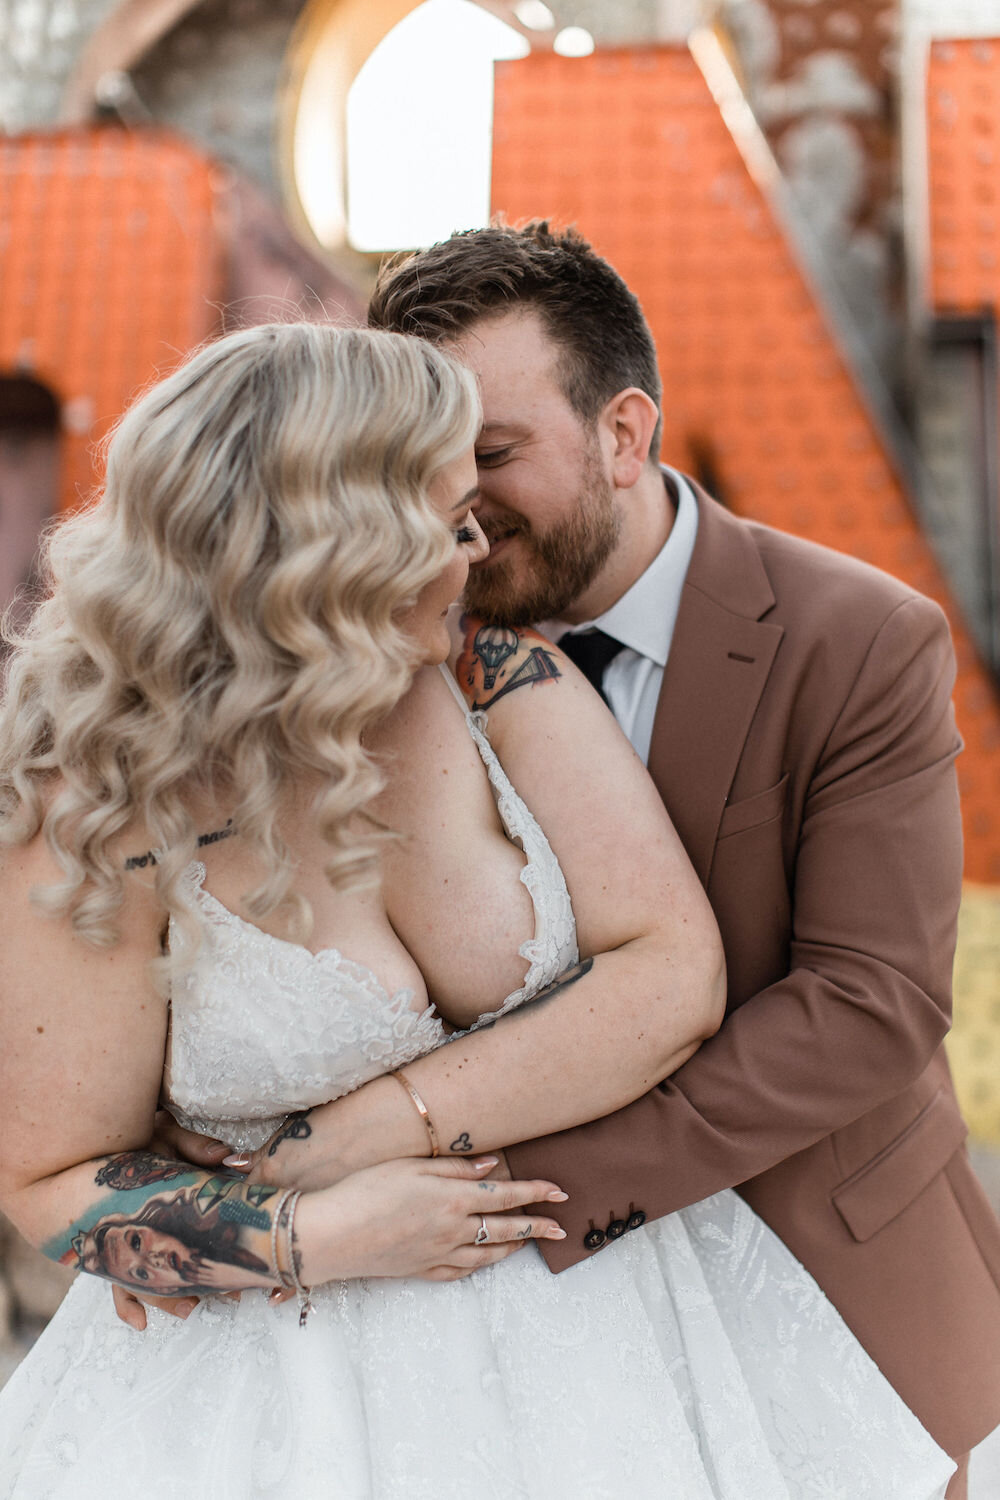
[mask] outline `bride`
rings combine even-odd
[[[49,1255],[85,1271],[0,1398],[0,1494],[8,1500],[100,1500],[116,1487],[154,1499],[321,1500],[643,1494],[690,1500],[933,1500],[954,1467],[894,1394],[803,1269],[733,1192],[649,1225],[632,1212],[619,1245],[553,1278],[529,1240],[563,1233],[544,1207],[565,1199],[555,1183],[498,1181],[489,1151],[615,1110],[661,1080],[718,1027],[725,997],[720,948],[708,906],[649,780],[598,698],[557,652],[527,633],[459,632],[447,609],[486,546],[475,520],[477,399],[471,377],[430,345],[395,335],[294,324],[238,333],[209,346],[139,400],[112,437],[104,496],[55,532],[48,549],[52,591],[13,657],[0,725],[0,920],[3,948],[0,1207]],[[310,1135],[306,1110],[365,1087],[396,1099],[398,1158],[322,1187],[302,1176],[293,1187],[189,1166],[145,1149],[159,1098],[184,1125],[267,1156]],[[151,1308],[142,1338],[117,1319],[102,1278],[134,1292],[205,1298],[184,1321]],[[489,687],[489,719],[467,710],[451,671],[464,651],[459,675]]]

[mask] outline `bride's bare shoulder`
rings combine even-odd
[[[78,939],[60,893],[64,893],[75,907],[74,892],[86,878],[83,864],[59,852],[58,841],[44,825],[21,839],[8,827],[0,853],[0,943],[9,959],[20,945],[57,961],[66,944],[79,963]],[[105,848],[102,864],[109,860],[118,864],[124,878],[120,898],[115,898],[108,914],[110,935],[90,949],[87,961],[94,965],[98,948],[121,953],[134,947],[155,955],[164,912],[154,890],[154,870],[139,864],[132,875],[129,859],[133,853],[140,855],[148,848],[148,831],[138,822],[115,836]]]
[[[0,839],[0,872],[7,881],[14,878],[50,883],[62,882],[67,876],[67,867],[56,852],[62,844],[73,842],[72,832],[76,815],[70,810],[68,823],[60,821],[65,811],[58,804],[66,785],[57,777],[38,788],[38,807],[23,804],[11,810],[5,818]],[[115,830],[104,846],[109,859],[120,863],[123,868],[134,868],[125,861],[150,845],[148,831],[141,819],[133,818]]]
[[[381,722],[365,733],[365,745],[377,753],[405,746],[412,752],[432,736],[464,729],[462,718],[443,678],[441,667],[429,664],[418,669],[407,692]]]

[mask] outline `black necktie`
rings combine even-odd
[[[603,679],[606,668],[617,654],[624,649],[623,644],[597,628],[584,632],[563,634],[558,643],[561,650],[574,662],[600,694],[607,704],[607,699],[603,689]]]

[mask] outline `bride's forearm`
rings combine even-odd
[[[495,1149],[563,1129],[609,1113],[634,1100],[682,1064],[719,1025],[724,999],[722,963],[673,964],[656,939],[639,940],[577,966],[536,998],[484,1028],[464,1034],[405,1068],[405,1074],[427,1107],[440,1153],[456,1155]],[[423,1117],[396,1079],[386,1076],[333,1103],[296,1118],[296,1129],[276,1136],[254,1170],[255,1180],[319,1187],[381,1160],[430,1154],[430,1137]]]
[[[2,1195],[3,1206],[17,1224],[50,1258],[111,1281],[143,1297],[167,1299],[292,1285],[303,1295],[307,1286],[364,1276],[423,1276],[445,1280],[502,1258],[531,1238],[564,1236],[558,1223],[536,1211],[499,1220],[492,1217],[541,1202],[566,1200],[556,1184],[543,1180],[492,1182],[485,1177],[495,1158],[443,1162],[397,1161],[359,1172],[329,1190],[297,1193],[248,1182],[241,1176],[203,1171],[148,1151],[133,1150],[84,1163]],[[478,1248],[472,1236],[489,1213],[493,1229],[489,1244]]]
[[[277,1286],[272,1259],[287,1254],[287,1238],[278,1234],[274,1216],[280,1209],[283,1197],[275,1187],[248,1184],[241,1176],[225,1171],[207,1172],[145,1150],[133,1150],[89,1161],[21,1189],[3,1205],[25,1233],[53,1260],[114,1282],[136,1292],[167,1297]]]

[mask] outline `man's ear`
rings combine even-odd
[[[599,423],[605,442],[605,451],[610,454],[612,481],[617,489],[630,489],[637,483],[648,459],[651,444],[659,416],[658,410],[652,399],[640,388],[630,387],[619,392],[607,403],[600,416]]]

